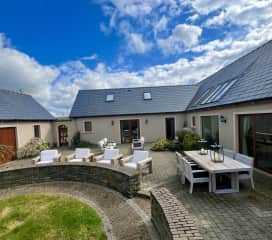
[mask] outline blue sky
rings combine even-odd
[[[155,85],[192,84],[201,80],[235,59],[272,38],[272,0],[182,0],[80,0],[76,1],[31,0],[26,1],[10,0],[0,2],[0,80],[1,88],[16,90],[20,89],[31,94],[51,112],[56,115],[67,115],[78,90],[81,89]]]

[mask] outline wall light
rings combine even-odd
[[[113,127],[115,123],[114,124],[114,120],[113,121],[112,119],[111,124]]]
[[[226,118],[222,115],[220,117],[220,122],[222,123],[226,123],[227,122]]]
[[[145,121],[145,124],[148,124],[148,119],[146,117]]]

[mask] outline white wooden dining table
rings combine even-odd
[[[224,162],[213,162],[210,157],[209,150],[207,155],[202,155],[197,151],[184,151],[185,155],[190,158],[194,161],[200,166],[204,169],[209,172],[212,189],[208,190],[217,193],[230,193],[239,192],[239,172],[245,171],[249,171],[251,167],[227,156],[224,156]],[[216,175],[219,174],[229,174],[231,177],[231,187],[229,188],[218,189],[218,187],[216,183]]]

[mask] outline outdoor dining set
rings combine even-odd
[[[209,150],[202,148],[196,151],[184,151],[183,154],[176,152],[177,162],[177,173],[181,180],[182,184],[184,184],[186,180],[190,183],[190,188],[189,192],[192,193],[193,191],[193,187],[195,183],[208,183],[209,187],[209,192],[220,193],[228,193],[239,192],[239,181],[242,179],[250,179],[252,188],[254,189],[253,172],[253,158],[233,151],[228,149],[223,149],[223,147],[219,145],[212,145]]]

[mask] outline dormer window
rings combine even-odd
[[[114,94],[110,94],[106,95],[106,102],[110,102],[114,101]]]
[[[151,100],[152,98],[151,93],[149,92],[144,92],[144,100]]]

